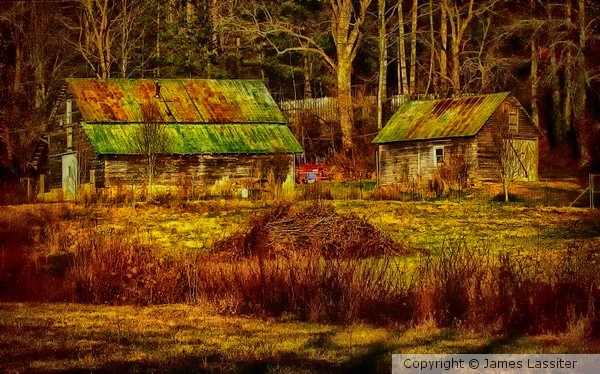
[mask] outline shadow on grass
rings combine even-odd
[[[490,339],[487,343],[473,349],[467,350],[461,353],[468,354],[486,354],[499,353],[503,352],[505,347],[510,347],[519,337],[519,335],[513,334],[506,334],[504,335]]]
[[[381,341],[369,345],[364,351],[345,362],[336,363],[322,359],[309,358],[299,353],[289,353],[266,359],[237,359],[219,354],[199,355],[187,354],[170,357],[161,362],[129,361],[110,361],[92,368],[86,367],[54,370],[46,368],[37,372],[35,368],[27,367],[27,372],[34,373],[38,372],[83,373],[245,373],[325,373],[389,373],[391,369],[391,358],[392,350],[385,342]],[[72,358],[76,352],[45,352],[44,355],[34,355],[36,359],[51,359]],[[25,362],[29,361],[32,357],[20,357]]]

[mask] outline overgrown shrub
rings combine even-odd
[[[186,301],[186,288],[183,270],[185,262],[158,256],[147,246],[138,241],[109,235],[91,234],[78,247],[73,260],[71,276],[75,291],[75,299],[79,301],[99,303],[147,305],[153,304],[176,303]]]
[[[387,248],[393,244],[358,216],[339,216],[331,205],[315,202],[305,205],[283,204],[254,219],[246,230],[217,245],[216,252],[203,256],[165,257],[133,235],[99,230],[88,217],[91,211],[54,206],[48,211],[8,210],[0,219],[0,232],[5,235],[0,243],[0,299],[12,301],[69,301],[139,305],[207,301],[216,304],[223,312],[332,323],[417,324],[426,322],[441,326],[461,327],[482,331],[526,333],[565,332],[576,326],[583,337],[600,337],[600,249],[597,242],[580,240],[573,242],[568,248],[536,253],[505,252],[482,245],[474,246],[461,239],[448,241],[428,254],[414,255],[407,260]],[[60,219],[80,220],[82,227],[76,235],[65,231],[59,223]],[[15,245],[34,228],[37,233],[23,246]],[[40,253],[30,250],[37,246],[44,248]]]

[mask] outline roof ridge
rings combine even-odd
[[[452,96],[443,98],[429,99],[410,99],[405,101],[404,103],[411,102],[437,101],[448,100],[456,100],[469,98],[476,97],[484,97],[505,94],[507,96],[511,94],[511,91],[503,91],[494,93],[486,94],[472,94],[461,96]]]

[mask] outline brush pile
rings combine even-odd
[[[407,246],[397,243],[388,235],[380,231],[365,219],[355,214],[338,214],[332,205],[321,201],[314,201],[296,205],[289,203],[281,204],[273,208],[266,213],[252,218],[248,226],[229,237],[215,243],[210,258],[228,261],[234,261],[250,257],[257,257],[265,259],[313,257],[334,258],[363,258],[404,254],[411,252]]]

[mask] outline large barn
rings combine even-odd
[[[462,178],[471,186],[479,185],[483,182],[500,180],[502,172],[511,172],[510,180],[536,181],[538,177],[538,139],[542,134],[517,100],[512,94],[505,92],[493,94],[442,99],[438,100],[408,101],[403,104],[372,142],[378,144],[378,180],[381,185],[434,179],[444,168],[458,170],[457,176]],[[466,175],[461,176],[461,169]]]
[[[150,172],[155,185],[176,186],[191,182],[199,186],[209,186],[223,178],[254,180],[270,177],[280,181],[293,174],[294,154],[304,151],[289,129],[279,109],[262,82],[257,80],[145,79],[67,79],[65,88],[53,111],[46,131],[36,150],[32,165],[39,175],[40,191],[60,190],[66,198],[76,196],[79,187],[84,184],[96,188],[148,183]],[[145,148],[145,138],[159,131],[161,148]],[[149,120],[145,107],[152,109],[154,116]],[[150,156],[156,165],[149,171],[148,167]]]

